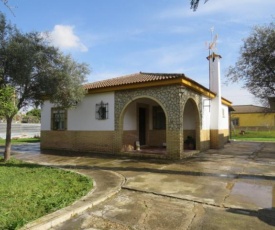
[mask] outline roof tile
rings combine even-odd
[[[275,112],[275,111],[273,111],[269,108],[259,106],[251,105],[235,105],[237,106],[233,106],[234,111],[231,113],[260,113]]]
[[[90,89],[94,89],[110,87],[126,85],[133,84],[148,82],[158,81],[165,80],[180,78],[185,78],[187,77],[183,74],[179,74],[169,73],[170,74],[164,73],[149,73],[139,72],[141,73],[137,73],[124,76],[110,79],[108,79],[92,83],[84,84],[84,88],[88,90]]]

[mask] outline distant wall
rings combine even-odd
[[[40,134],[41,124],[37,124],[21,123],[13,123],[12,126],[12,138],[18,138],[29,137],[40,136]],[[0,138],[5,139],[6,137],[6,123],[0,123]]]
[[[273,127],[275,126],[275,113],[249,113],[245,114],[237,113],[232,113],[231,116],[231,120],[234,119],[238,119],[239,125],[241,127],[264,127],[268,128]]]

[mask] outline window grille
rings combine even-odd
[[[63,109],[57,108],[52,108],[52,118],[51,116],[52,122],[52,130],[66,130],[67,124],[67,111]]]
[[[108,119],[108,103],[104,103],[102,100],[101,103],[97,104],[96,105],[96,119],[100,120],[104,120]]]

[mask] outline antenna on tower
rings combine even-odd
[[[209,50],[209,61],[210,59],[210,55],[211,55],[213,59],[214,49],[215,51],[216,47],[218,37],[217,33],[213,38],[214,28],[215,27],[211,27],[210,29],[211,33],[211,40],[210,42],[206,42],[207,49]]]

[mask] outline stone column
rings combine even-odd
[[[169,95],[167,95],[166,100],[166,108],[168,121],[167,126],[166,136],[167,140],[167,151],[169,155],[168,157],[171,159],[179,159],[183,157],[183,153],[184,149],[183,144],[184,140],[183,133],[183,114],[184,106],[186,98],[188,98],[188,93],[185,87],[183,88],[178,86],[174,86],[169,92]]]

